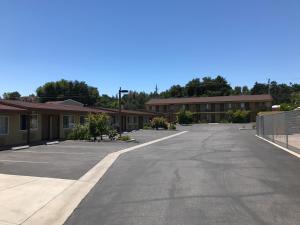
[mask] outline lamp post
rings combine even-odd
[[[118,112],[119,116],[119,137],[121,137],[122,133],[121,113],[121,97],[122,93],[128,93],[128,90],[122,90],[122,89],[120,86],[119,93],[119,108]]]

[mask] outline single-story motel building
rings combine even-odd
[[[89,113],[95,114],[100,113],[108,114],[111,118],[111,123],[113,127],[118,128],[118,111],[110,109],[85,107],[81,103],[71,100],[42,103],[37,103],[14,100],[0,100],[0,147],[12,145],[18,145],[36,143],[52,140],[62,139],[66,139],[69,132],[71,131],[75,124],[84,124]],[[121,119],[122,131],[138,129],[142,128],[144,124],[149,122],[151,118],[155,116],[155,113],[139,111],[126,110],[122,110]]]
[[[189,97],[179,98],[153,99],[149,100],[146,104],[146,110],[150,112],[163,114],[167,118],[171,121],[176,121],[176,114],[182,109],[188,110],[192,112],[194,117],[194,121],[197,122],[201,121],[214,123],[215,122],[219,122],[226,119],[227,112],[230,110],[245,110],[250,112],[250,121],[253,122],[255,121],[257,113],[261,111],[271,111],[272,107],[272,99],[271,95],[239,95],[235,96],[225,96],[203,97]]]

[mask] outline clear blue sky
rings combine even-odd
[[[84,80],[90,85],[98,87],[101,94],[105,93],[111,95],[116,93],[119,86],[138,91],[153,91],[157,83],[160,92],[174,84],[183,84],[195,77],[222,75],[233,85],[247,85],[252,86],[255,81],[266,82],[268,77],[279,82],[300,82],[300,0],[181,0],[108,0],[104,1],[78,0],[0,0],[0,93],[17,90],[24,95],[35,93],[36,88],[47,81],[53,81],[61,79]]]

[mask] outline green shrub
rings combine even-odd
[[[124,135],[123,137],[122,135],[120,140],[124,141],[128,141],[131,140],[130,136],[128,135]]]
[[[110,140],[115,140],[115,139],[118,135],[118,133],[116,129],[110,128],[107,130],[107,134]]]
[[[193,113],[189,111],[183,110],[181,110],[177,115],[177,120],[179,124],[191,124],[193,121]]]
[[[167,129],[168,127],[168,125],[166,119],[163,117],[154,117],[151,121],[151,127],[156,129],[160,128]]]
[[[250,115],[249,111],[242,110],[238,110],[234,111],[231,110],[227,112],[228,121],[230,122],[237,123],[246,123],[250,121]]]
[[[81,125],[77,124],[68,135],[68,139],[75,140],[89,140],[90,138],[89,129],[87,125]]]
[[[151,124],[147,123],[145,125],[144,123],[143,129],[147,130],[152,129]]]
[[[169,128],[171,130],[176,130],[176,125],[174,123],[170,123]]]
[[[103,135],[107,133],[107,132],[110,127],[109,120],[110,122],[110,117],[107,115],[103,113],[99,113],[101,114],[90,114],[88,117],[88,121],[89,133],[94,139],[99,136],[100,136],[100,139],[103,140]]]
[[[296,107],[297,109],[297,106],[293,104],[283,103],[280,105],[280,111],[290,111],[295,109]]]

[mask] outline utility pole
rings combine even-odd
[[[122,90],[121,86],[119,90],[118,102],[119,104],[118,103],[119,109],[118,107],[119,127],[119,137],[121,137],[122,133],[122,123],[121,108],[121,97],[122,93],[128,93],[128,90]]]
[[[270,96],[271,92],[270,79],[269,77],[268,82],[268,93]]]

